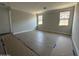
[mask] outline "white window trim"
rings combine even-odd
[[[68,26],[69,24],[70,15],[70,11],[65,11],[61,12],[60,13],[60,17],[59,26]],[[69,12],[69,16],[67,18],[67,14],[66,16],[64,15],[66,12]],[[61,14],[63,15],[61,19]],[[65,13],[63,14],[61,13]]]

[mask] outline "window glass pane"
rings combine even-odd
[[[39,15],[38,18],[38,23],[40,26],[43,22],[42,21],[42,15]]]
[[[68,20],[60,20],[60,21],[59,25],[62,26],[67,26],[68,24]]]
[[[67,12],[60,12],[60,19],[65,18],[69,18],[70,14],[70,11],[65,11]]]
[[[68,26],[68,22],[70,17],[70,11],[66,11],[64,12],[60,12],[60,17],[59,26]]]

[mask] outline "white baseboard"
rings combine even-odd
[[[18,32],[13,33],[14,35],[22,33],[31,31],[36,30],[34,29],[32,30],[26,30]]]
[[[72,36],[70,35],[72,34],[62,32],[50,31],[38,29],[36,30],[44,31],[52,33],[63,34]]]
[[[74,40],[72,39],[74,46],[75,50],[77,55],[79,56],[79,51]]]

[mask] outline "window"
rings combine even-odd
[[[68,26],[70,15],[70,11],[66,11],[64,12],[60,12],[60,17],[59,26]]]
[[[38,25],[42,25],[43,23],[43,19],[42,15],[38,15]]]

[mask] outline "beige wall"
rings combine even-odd
[[[34,30],[36,26],[36,16],[31,14],[30,13],[17,10],[12,10],[12,16],[11,14],[12,18],[12,25],[13,31],[12,29],[13,33],[17,34],[15,33],[17,33],[30,31]]]
[[[43,14],[43,25],[38,26],[38,29],[41,30],[52,32],[62,33],[67,34],[71,34],[72,28],[71,30],[72,26],[73,14],[73,12],[74,8],[73,7],[62,9],[57,10],[53,10],[47,11]],[[59,17],[60,11],[67,11],[65,10],[70,10],[71,13],[69,21],[69,25],[65,27],[66,26],[60,26],[58,25],[59,23],[59,19],[60,21]]]
[[[9,11],[7,7],[0,6],[0,34],[6,33],[10,32],[10,28],[9,17]]]
[[[74,18],[73,25],[72,34],[72,38],[74,45],[76,49],[77,54],[79,55],[79,3],[78,3],[75,8],[75,12],[74,15],[75,13]]]

